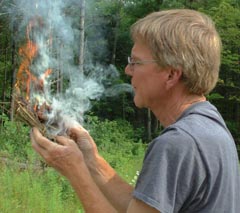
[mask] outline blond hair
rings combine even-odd
[[[140,39],[147,44],[151,51],[154,59],[158,61],[159,66],[164,67],[172,67],[176,69],[182,69],[183,73],[182,79],[185,84],[191,93],[200,95],[209,93],[215,86],[218,79],[220,62],[221,42],[220,38],[215,28],[213,21],[206,15],[196,11],[187,9],[176,9],[170,10],[154,12],[136,22],[131,28],[131,33],[133,40]]]

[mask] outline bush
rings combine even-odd
[[[140,152],[144,150],[142,150],[143,146],[140,139],[139,138],[135,138],[134,130],[131,124],[128,122],[124,120],[119,120],[111,121],[107,120],[101,121],[96,117],[92,116],[87,119],[86,127],[95,141],[99,149],[100,150],[105,151],[109,153],[119,153],[132,155],[136,155]]]
[[[112,167],[116,169],[119,174],[120,175],[129,182],[131,182],[133,177],[137,174],[135,173],[140,170],[145,150],[145,146],[139,138],[135,138],[135,132],[131,124],[124,120],[119,120],[111,121],[107,120],[101,121],[96,117],[90,115],[87,119],[86,126],[97,145],[100,153],[109,163]]]
[[[30,142],[29,135],[30,128],[25,126],[21,123],[17,122],[11,122],[4,114],[1,118],[3,122],[3,126],[0,127],[0,149],[3,150],[9,154],[13,158],[27,159],[28,157],[29,149],[31,146]]]
[[[33,150],[30,143],[29,134],[29,128],[20,123],[8,121],[7,117],[3,117],[4,123],[0,130],[0,148],[3,152],[8,154],[10,159],[16,161],[22,160],[27,161],[29,166],[22,170],[19,169],[19,163],[13,164],[10,167],[0,166],[0,180],[2,187],[0,187],[0,212],[62,212],[74,212],[79,213],[83,211],[75,193],[66,179],[59,175],[53,169],[48,167],[43,170],[36,171],[36,159],[39,163],[39,156]],[[136,179],[139,173],[142,163],[145,148],[139,139],[135,137],[135,133],[133,127],[127,122],[123,120],[111,121],[108,120],[100,121],[97,117],[89,116],[85,128],[87,128],[98,146],[100,153],[124,180],[133,185],[136,183]]]
[[[30,212],[40,213],[45,212],[63,213],[67,211],[68,212],[81,213],[81,205],[77,197],[73,191],[67,180],[59,176],[56,172],[49,168],[44,173],[31,170],[26,170],[20,172],[14,168],[2,167],[0,171],[0,180],[1,184],[0,191],[0,212],[5,213],[9,212],[13,213]]]

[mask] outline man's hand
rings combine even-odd
[[[86,129],[79,125],[80,126],[70,128],[68,131],[68,134],[71,139],[75,141],[79,148],[82,152],[84,156],[86,163],[89,162],[95,161],[98,154],[97,146],[96,145],[94,141]]]
[[[33,128],[31,135],[31,139],[33,148],[45,159],[47,163],[58,171],[67,178],[76,192],[83,205],[85,212],[117,212],[114,208],[102,193],[94,181],[85,163],[83,155],[77,144],[73,140],[66,137],[61,136],[55,137],[58,143],[54,143],[41,135],[37,128]],[[93,150],[91,146],[88,146],[88,137],[86,137],[88,134],[85,135],[84,131],[80,131],[78,130],[76,138],[77,138],[80,146],[86,151]]]
[[[84,160],[82,152],[79,149],[77,145],[73,140],[66,137],[60,136],[56,136],[57,143],[54,143],[43,136],[42,135],[37,128],[33,128],[31,134],[32,147],[41,155],[50,166],[54,168],[58,171],[63,175],[69,178],[74,170],[82,163],[84,163]]]

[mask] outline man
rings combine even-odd
[[[240,212],[240,175],[238,158],[235,145],[231,135],[217,109],[207,101],[205,97],[214,87],[218,79],[220,60],[221,41],[210,18],[196,11],[183,9],[177,9],[152,13],[134,24],[131,29],[131,33],[134,43],[131,55],[128,59],[128,64],[125,70],[126,74],[130,76],[132,85],[135,92],[134,103],[140,108],[145,107],[151,109],[154,114],[165,128],[159,137],[151,142],[146,153],[141,171],[135,188],[122,180],[104,159],[98,153],[97,147],[88,132],[80,126],[69,129],[69,135],[71,139],[61,136],[56,137],[59,144],[53,143],[41,135],[35,127],[31,134],[33,148],[53,167],[68,179],[78,195],[86,212],[120,212],[137,213],[146,212],[151,213],[158,212],[167,213],[171,212],[232,213]]]

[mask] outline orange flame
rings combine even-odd
[[[16,82],[15,86],[17,94],[22,94],[27,101],[30,99],[30,94],[31,84],[35,90],[43,92],[44,88],[44,82],[45,78],[49,76],[52,72],[52,70],[51,69],[47,69],[41,77],[41,78],[36,77],[33,73],[31,73],[30,67],[34,58],[37,56],[38,52],[38,48],[37,44],[30,40],[30,34],[34,26],[42,26],[42,22],[40,18],[36,18],[36,19],[30,21],[27,27],[26,32],[26,36],[27,40],[26,44],[22,46],[19,50],[19,54],[22,58],[22,62],[18,70],[16,78]]]

